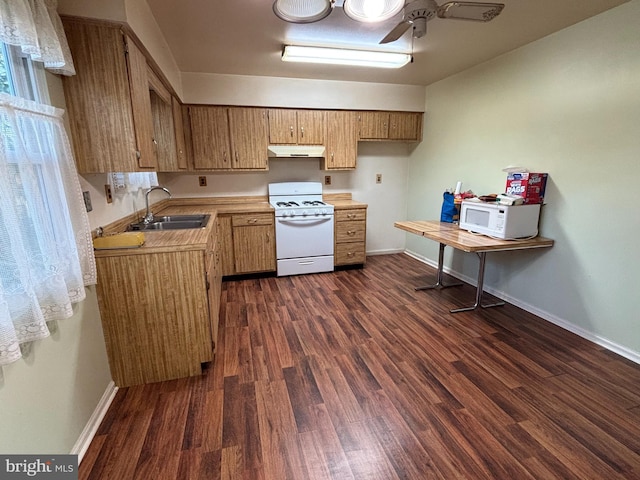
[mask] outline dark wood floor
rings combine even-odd
[[[204,376],[120,390],[80,467],[80,479],[245,479],[249,480],[314,479],[593,479],[640,478],[640,366],[510,305],[470,313],[448,314],[449,309],[473,302],[474,290],[471,286],[446,290],[415,292],[412,287],[433,278],[433,270],[404,254],[368,257],[365,269],[293,277],[238,280],[223,283],[219,356]]]

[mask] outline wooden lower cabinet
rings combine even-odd
[[[221,263],[222,275],[226,276],[253,273],[276,271],[275,228],[274,213],[243,213],[241,214],[220,215]]]
[[[364,264],[366,259],[366,208],[359,208],[357,209],[336,209],[334,213],[335,221],[335,241],[334,264],[336,266],[359,264]]]
[[[98,255],[96,259],[98,275],[97,291],[109,363],[114,382],[119,387],[155,382],[201,374],[201,364],[212,361],[217,332],[221,278],[218,247],[215,239],[210,241],[206,251],[195,250],[142,254]]]

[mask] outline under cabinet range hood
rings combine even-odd
[[[323,158],[325,155],[325,147],[322,145],[268,145],[268,157],[291,157],[318,158]]]

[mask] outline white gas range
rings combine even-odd
[[[277,276],[333,271],[334,267],[334,207],[322,201],[322,184],[318,182],[284,182],[269,184],[269,202],[275,210],[276,232]]]

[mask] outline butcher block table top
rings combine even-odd
[[[554,240],[538,236],[530,239],[504,240],[494,238],[479,234],[472,233],[459,228],[457,224],[448,223],[436,221],[401,221],[393,223],[395,227],[409,232],[438,242],[466,252],[482,252],[514,250],[549,247],[553,246]]]

